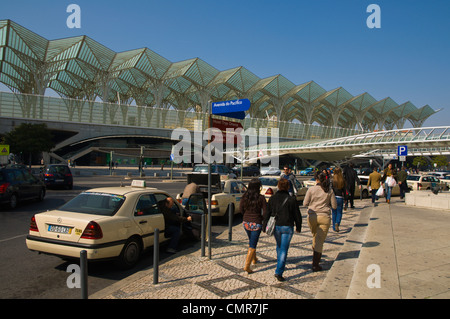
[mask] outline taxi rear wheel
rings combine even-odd
[[[128,240],[125,244],[119,257],[118,263],[121,268],[128,269],[134,267],[137,263],[139,261],[142,249],[141,243],[139,239],[134,237]]]

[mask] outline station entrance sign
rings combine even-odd
[[[224,116],[239,119],[245,119],[245,111],[249,110],[251,104],[249,99],[239,99],[237,100],[233,100],[217,102],[213,102],[211,105],[211,110],[212,114]]]

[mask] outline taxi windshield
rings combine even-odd
[[[59,208],[59,210],[77,213],[81,213],[97,215],[106,216],[112,216],[116,213],[123,203],[126,196],[103,193],[94,193],[86,192],[80,194]]]

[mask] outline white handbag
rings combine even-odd
[[[385,196],[384,195],[384,190],[382,186],[380,186],[380,187],[376,193],[376,196],[381,197]]]
[[[397,184],[394,177],[390,176],[388,176],[386,180],[386,184],[390,187],[395,187]]]

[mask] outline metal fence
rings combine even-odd
[[[43,96],[5,92],[0,92],[0,117],[30,119],[34,120],[111,125],[125,126],[145,128],[174,129],[182,127],[192,131],[207,128],[207,113],[185,111],[172,108],[162,108],[121,104]],[[329,139],[343,137],[363,133],[359,130],[339,127],[333,127],[305,124],[297,122],[287,122],[256,118],[246,118],[242,120],[232,120],[240,123],[244,129],[255,128],[257,132],[261,128],[278,128],[278,137],[282,139],[306,140]],[[195,127],[196,120],[200,121],[202,127]],[[221,119],[229,119],[218,116],[213,117]],[[269,137],[272,131],[268,130]]]

